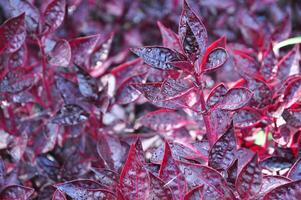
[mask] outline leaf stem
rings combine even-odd
[[[274,52],[277,52],[280,48],[290,45],[301,43],[301,36],[297,36],[299,37],[295,37],[287,39],[276,44],[273,48]]]
[[[203,89],[203,87],[200,80],[201,78],[202,77],[196,74],[195,77],[197,85],[198,83],[199,89],[198,87],[200,94],[200,101],[202,113],[203,118],[206,129],[206,132],[210,147],[212,147],[215,142],[217,138],[217,137],[215,133],[216,132],[212,132],[210,121],[210,116],[208,112],[207,111],[204,94]]]

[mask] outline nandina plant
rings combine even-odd
[[[0,199],[7,200],[47,199],[66,200],[104,199],[111,200],[173,200],[216,199],[220,200],[285,199],[300,199],[301,177],[300,138],[301,118],[300,101],[301,95],[300,52],[299,45],[283,47],[283,40],[300,33],[300,5],[294,2],[217,0],[191,1],[138,1],[116,0],[112,1],[36,0],[5,0],[0,2]]]

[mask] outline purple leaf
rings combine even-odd
[[[233,88],[229,89],[220,102],[215,107],[223,110],[227,110],[231,111],[236,110],[244,106],[249,102],[252,97],[252,92],[249,90],[245,88]]]
[[[238,172],[238,159],[236,159],[227,170],[227,179],[226,179],[230,186],[233,186],[231,187],[235,188],[235,184]]]
[[[9,71],[0,82],[0,92],[7,93],[12,93],[14,94],[22,91],[27,89],[33,85],[37,78],[36,74],[33,70],[29,69],[21,68],[17,68],[13,70],[11,70]]]
[[[232,164],[235,159],[236,149],[236,141],[233,123],[232,123],[228,130],[220,137],[212,147],[210,151],[209,156],[208,165],[213,168],[217,170],[225,170]]]
[[[262,182],[262,186],[261,186],[260,190],[257,195],[253,198],[251,199],[263,199],[263,196],[270,191],[279,186],[288,183],[292,181],[282,176],[275,176],[269,175],[267,176],[263,176]]]
[[[58,41],[57,41],[55,45],[51,51],[47,54],[48,63],[51,65],[56,66],[61,66],[66,67],[69,65],[71,58],[71,48],[69,44],[66,40],[62,39]]]
[[[101,189],[103,188],[101,185],[94,181],[86,179],[82,179],[80,180],[76,180],[58,184],[55,185],[56,188],[64,193],[73,199],[81,200],[92,199],[96,199],[100,197],[107,200],[112,199],[116,199],[115,195],[112,192],[105,189]]]
[[[77,77],[78,85],[80,93],[85,97],[93,99],[97,99],[98,97],[98,84],[96,79],[92,77],[86,72],[80,68],[78,68]]]
[[[52,121],[54,123],[66,126],[74,125],[82,123],[88,120],[89,116],[89,112],[88,114],[83,108],[78,105],[72,104],[66,104],[59,110],[53,118]]]
[[[288,174],[288,178],[289,178],[296,181],[299,180],[301,180],[301,158],[299,158],[294,164],[291,168]]]
[[[191,123],[186,119],[182,116],[180,115],[176,112],[171,110],[161,109],[153,112],[150,112],[140,118],[139,118],[137,123],[141,124],[146,127],[150,128],[156,131],[168,131],[180,128],[187,125]]]
[[[202,200],[203,198],[203,190],[204,186],[203,185],[199,185],[201,186],[198,186],[192,189],[187,193],[185,194],[184,199],[185,200]]]
[[[132,200],[139,200],[148,199],[149,197],[150,187],[149,182],[149,178],[147,170],[144,168],[137,155],[137,153],[134,145],[132,144],[129,151],[127,159],[121,173],[120,178],[120,188],[125,198],[125,199]]]
[[[25,21],[24,22],[25,17],[25,13],[22,13],[21,15],[11,18],[4,22],[5,23],[0,26],[0,41],[1,39],[0,48],[0,53],[4,51],[7,53],[12,53],[18,50],[23,44],[25,40],[26,36]]]
[[[53,195],[52,200],[67,200],[65,196],[60,190],[56,190],[54,194]]]
[[[301,195],[301,180],[297,181],[296,181],[284,184],[279,186],[275,188],[264,196],[263,200],[286,200],[299,199]]]
[[[96,46],[99,39],[99,34],[95,34],[97,35],[93,35],[82,37],[76,38],[70,41],[69,42],[72,51],[72,60],[74,63],[75,64],[85,69],[87,67],[88,63],[89,60],[87,59],[93,52]]]
[[[256,154],[255,154],[251,160],[243,167],[238,176],[235,184],[236,186],[237,191],[242,199],[247,199],[257,194],[260,189],[262,182],[262,176],[260,167],[258,163],[258,158]]]
[[[185,60],[185,57],[181,54],[170,49],[163,47],[141,47],[139,48],[132,48],[131,51],[143,59],[145,63],[157,69],[167,70],[171,69],[175,68],[169,63],[175,61],[180,61]]]
[[[283,100],[284,106],[286,108],[288,108],[295,103],[301,98],[301,77],[300,77],[291,81],[289,85],[285,88]]]
[[[260,121],[262,117],[260,113],[254,109],[250,107],[245,107],[235,112],[234,116],[233,114],[233,119],[235,127],[242,128],[247,128],[256,126]]]
[[[292,31],[292,22],[291,18],[289,14],[287,14],[287,16],[282,20],[283,22],[278,25],[275,29],[272,34],[272,40],[275,42],[279,42],[288,38],[289,38],[290,35]]]
[[[222,176],[215,170],[209,167],[197,164],[190,163],[179,161],[177,163],[190,188],[193,188],[203,184],[204,188],[203,191],[204,197],[202,198],[207,199],[215,199],[230,200],[235,199],[234,195],[230,188],[228,187],[226,182]]]
[[[232,113],[228,111],[219,109],[214,109],[210,114],[210,120],[211,126],[210,124],[211,131],[216,133],[217,135],[221,135],[225,133],[230,125],[231,125],[232,119]]]
[[[242,52],[238,50],[232,50],[233,52],[231,56],[233,56],[233,60],[235,64],[235,67],[243,73],[240,74],[245,74],[250,76],[252,77],[258,75],[259,68],[260,66],[257,60],[245,52]]]
[[[2,188],[5,182],[5,178],[6,172],[5,165],[2,159],[0,157],[0,188]]]
[[[106,134],[102,134],[100,139],[97,145],[97,149],[98,153],[101,157],[105,161],[107,166],[111,169],[117,172],[119,172],[126,158],[126,148],[125,150],[118,139],[112,136],[110,136]]]
[[[168,185],[165,184],[164,181],[157,177],[151,173],[149,171],[150,183],[150,199],[155,200],[168,200],[173,199],[172,194],[172,192]]]
[[[299,45],[296,45],[293,49],[286,54],[277,64],[277,77],[279,81],[284,81],[287,77],[295,74],[299,74],[300,70],[299,71],[298,65],[300,58],[300,56]]]
[[[260,161],[260,164],[261,168],[267,170],[271,173],[279,173],[279,171],[290,168],[292,165],[291,160],[285,157],[275,156],[270,156],[272,157],[265,158],[265,159]]]
[[[118,173],[108,169],[99,169],[93,168],[91,169],[95,175],[94,178],[102,185],[109,188],[113,189],[118,185],[119,175]]]
[[[8,62],[8,69],[12,69],[19,68],[23,67],[26,63],[27,59],[27,48],[25,44],[23,44],[18,50],[10,55],[7,62]]]
[[[33,142],[31,142],[32,146],[32,148],[35,152],[37,154],[46,153],[54,149],[56,144],[57,144],[57,139],[59,135],[59,128],[57,124],[49,123],[45,125],[44,125],[39,132],[39,134],[35,135],[31,138]]]
[[[44,28],[44,33],[47,33],[55,31],[62,23],[64,19],[65,15],[66,5],[66,1],[64,0],[53,0],[47,5],[46,9],[43,14],[45,15],[43,17],[44,21],[44,25],[43,30]]]
[[[11,9],[11,14],[12,16],[16,16],[22,14],[24,11],[25,13],[25,21],[27,32],[31,33],[36,33],[38,32],[40,17],[39,10],[33,5],[26,0],[15,0],[13,1],[9,1],[9,5]]]
[[[268,80],[273,80],[275,78],[277,70],[276,62],[275,61],[277,60],[275,55],[272,50],[272,49],[271,45],[264,53],[263,51],[263,57],[260,69],[260,73],[264,78],[265,80],[270,81]]]
[[[51,160],[49,159],[45,156],[39,155],[36,160],[37,164],[37,169],[38,167],[41,171],[41,174],[45,175],[51,179],[56,181],[57,179],[56,175],[59,173],[60,173],[60,166],[58,162],[56,160],[52,159]],[[52,156],[51,158],[53,158]]]
[[[188,144],[182,144],[175,142],[174,143],[170,143],[169,146],[170,147],[172,152],[173,158],[179,160],[183,159],[183,158],[192,160],[200,158],[205,158],[206,150],[202,149],[202,150],[203,151],[199,150],[201,145],[200,143]],[[158,164],[159,164],[162,162],[164,155],[164,147],[162,146],[160,146],[152,153],[152,157],[150,158],[151,162]],[[204,148],[205,145],[202,145],[202,148]],[[195,146],[200,145],[197,147]]]
[[[202,22],[198,17],[191,9],[188,5],[186,1],[184,1],[183,9],[182,12],[179,25],[179,36],[181,40],[184,50],[188,55],[197,54],[204,55],[206,48],[208,37],[206,29]],[[196,55],[197,58],[200,55]]]
[[[56,81],[56,86],[65,102],[65,103],[70,104],[75,103],[77,98],[81,97],[79,96],[80,92],[76,84],[65,78],[61,76],[57,76],[55,77]]]
[[[157,24],[160,30],[162,39],[163,46],[167,48],[176,50],[178,52],[182,53],[183,50],[182,49],[180,41],[178,35],[175,33],[170,29],[166,27],[159,21],[158,20]]]
[[[272,90],[267,84],[267,83],[259,78],[252,78],[246,77],[247,82],[247,86],[253,93],[252,99],[250,101],[250,105],[253,107],[261,109],[271,104],[272,102]]]
[[[0,199],[5,200],[25,200],[29,199],[34,192],[34,189],[32,188],[26,187],[19,185],[11,185],[2,189],[1,193],[0,194]]]
[[[168,143],[166,141],[165,143],[165,147],[164,154],[162,162],[159,173],[160,177],[166,183],[165,185],[170,187],[172,191],[173,197],[176,199],[183,199],[184,195],[187,191],[187,187],[184,176],[181,173],[177,165],[172,156],[172,153]]]
[[[133,85],[133,84],[137,84],[142,82],[145,78],[145,74],[140,74],[138,75],[132,76],[125,80],[118,89],[116,93],[116,100],[118,104],[128,104],[136,100],[137,100],[140,95],[140,93]]]
[[[282,116],[288,125],[292,126],[296,128],[297,128],[301,127],[301,109],[285,109],[282,114]]]
[[[227,87],[222,83],[217,85],[211,90],[211,91],[207,98],[206,103],[208,107],[212,107],[220,101],[226,93],[227,91]]]
[[[222,66],[227,60],[228,56],[227,51],[223,48],[215,48],[217,49],[213,49],[209,54],[206,61],[204,68],[205,71],[211,71],[216,69]]]
[[[181,108],[190,107],[196,102],[196,95],[194,92],[194,87],[191,81],[183,79],[176,80],[172,79],[168,79],[163,82],[153,82],[142,84],[134,84],[135,88],[139,90],[150,102],[157,106],[166,108],[171,109],[177,109]]]
[[[102,71],[104,72],[106,69],[107,68],[103,68],[105,61],[108,59],[112,44],[114,36],[113,32],[112,34],[110,34],[108,38],[96,49],[94,51],[91,55],[90,58],[90,70],[97,71],[101,70]],[[99,71],[98,74],[100,74]],[[93,73],[92,71],[91,73]]]

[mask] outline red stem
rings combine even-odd
[[[209,143],[209,144],[211,148],[214,144],[217,138],[217,136],[215,132],[212,132],[210,121],[210,116],[208,112],[207,114],[207,111],[204,94],[202,85],[200,80],[201,78],[202,77],[196,74],[195,77],[197,85],[198,83],[200,94],[200,100],[202,113],[204,122],[206,129],[207,136]]]
[[[44,47],[43,43],[41,39],[37,38],[38,43],[42,56],[41,54],[42,58],[42,81],[45,89],[48,102],[48,105],[51,104],[52,100],[51,93],[49,87],[48,80],[46,78],[47,74],[46,71],[47,73],[46,64],[46,59],[45,54]]]

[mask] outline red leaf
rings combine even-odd
[[[187,193],[186,194],[184,197],[184,200],[202,200],[203,198],[203,190],[204,186],[203,185],[199,185],[201,186],[198,186],[192,189]]]
[[[55,45],[51,51],[47,54],[48,62],[50,65],[57,66],[61,66],[65,67],[69,65],[71,58],[71,48],[69,44],[66,40],[62,39],[58,41],[57,41]]]
[[[163,46],[169,48],[169,49],[173,49],[177,51],[178,52],[182,53],[183,50],[182,49],[180,41],[178,35],[175,33],[170,29],[166,27],[159,21],[158,20],[157,24],[160,30],[162,39]]]
[[[73,104],[66,104],[59,110],[53,118],[52,121],[54,123],[66,126],[74,125],[82,123],[89,119],[89,113],[88,113],[81,107],[77,105]]]
[[[262,177],[261,170],[258,163],[258,158],[256,154],[255,154],[249,162],[244,166],[240,172],[236,181],[236,188],[241,198],[246,199],[247,199],[257,194],[260,189],[262,182]]]
[[[44,12],[44,33],[47,33],[55,31],[62,23],[64,19],[65,15],[66,5],[66,1],[64,0],[52,0],[47,6],[46,10]]]
[[[233,119],[235,127],[242,128],[247,128],[256,126],[260,121],[262,117],[260,113],[256,110],[250,107],[245,107],[235,112],[234,116],[233,114]]]
[[[235,199],[234,195],[224,179],[218,172],[213,169],[209,167],[197,164],[190,163],[179,161],[177,163],[190,188],[197,187],[195,186],[203,185],[204,187],[203,191],[204,197],[202,198],[207,199],[214,199],[227,200],[231,200]]]
[[[165,185],[170,187],[171,191],[172,189],[173,197],[176,199],[183,199],[184,195],[187,191],[187,187],[184,176],[181,173],[177,165],[172,156],[172,153],[168,143],[166,141],[165,143],[165,147],[164,154],[162,162],[159,173],[160,177],[166,183]]]
[[[215,48],[209,53],[207,59],[206,57],[206,62],[204,67],[204,71],[211,71],[216,69],[220,67],[226,62],[228,58],[228,54],[226,50],[223,48]]]
[[[275,188],[264,196],[263,200],[286,200],[299,199],[301,195],[301,180],[297,180],[299,181],[296,181],[281,185]]]
[[[132,48],[131,51],[144,60],[144,62],[152,67],[159,69],[165,70],[174,69],[174,67],[169,63],[175,61],[180,61],[185,60],[185,57],[181,54],[170,49],[163,47],[141,47],[139,48]]]
[[[212,107],[220,101],[226,93],[227,92],[227,88],[223,83],[219,83],[221,84],[216,85],[211,91],[207,98],[206,103],[208,107]]]
[[[19,185],[12,185],[8,186],[3,189],[2,190],[0,194],[0,199],[3,200],[28,200],[33,193],[34,193],[34,189],[32,188],[26,187]]]
[[[297,180],[301,180],[301,158],[299,158],[291,168],[288,174],[288,178],[289,178],[296,181]]]
[[[158,110],[153,112],[150,112],[140,118],[139,118],[137,123],[139,123],[146,127],[150,128],[156,131],[168,131],[180,128],[187,125],[191,123],[186,119],[182,116],[176,113],[175,111],[163,109]]]
[[[60,190],[56,190],[54,194],[53,195],[52,200],[67,200],[65,196]]]
[[[188,55],[194,54],[200,54],[201,56],[204,55],[206,49],[206,45],[208,38],[206,29],[202,22],[198,17],[191,9],[188,5],[186,1],[184,1],[183,9],[182,12],[179,25],[179,36],[181,40],[184,50]]]
[[[89,60],[85,58],[87,58],[92,54],[99,39],[99,34],[95,34],[97,35],[93,35],[82,37],[77,38],[70,41],[69,42],[72,52],[72,60],[74,63],[75,64],[85,69],[86,67],[87,69],[88,62]]]
[[[217,108],[225,110],[229,110],[231,111],[236,110],[244,106],[249,102],[252,97],[252,92],[249,90],[245,88],[232,88],[227,91],[223,98],[216,107]]]
[[[210,151],[209,156],[208,165],[213,168],[217,170],[226,170],[232,163],[235,159],[236,149],[236,140],[234,130],[233,123],[232,123],[228,130],[220,137],[212,147]]]
[[[129,151],[127,159],[121,173],[120,178],[120,188],[125,199],[130,200],[138,200],[149,199],[149,189],[150,191],[149,179],[147,171],[143,166],[138,157],[134,144],[132,144]]]
[[[1,39],[0,48],[0,53],[4,51],[7,53],[12,53],[18,50],[23,44],[26,38],[25,19],[25,13],[22,13],[21,15],[11,18],[6,21],[1,25],[0,30],[0,41]]]
[[[172,194],[172,192],[169,186],[166,185],[163,180],[162,180],[151,173],[149,171],[150,183],[150,199],[155,200],[169,200],[173,199]]]

